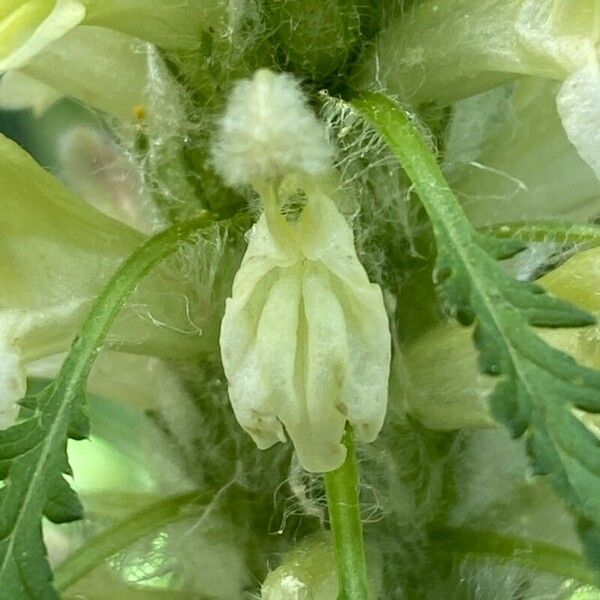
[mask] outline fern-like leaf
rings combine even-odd
[[[578,517],[589,561],[595,569],[600,570],[600,440],[578,419],[577,410],[600,413],[600,372],[581,366],[570,356],[550,346],[537,336],[533,327],[577,327],[595,323],[594,317],[568,303],[547,294],[536,284],[515,280],[502,269],[496,260],[508,257],[524,248],[521,242],[484,236],[474,230],[444,178],[434,156],[408,114],[387,97],[373,94],[355,101],[352,105],[385,139],[412,181],[432,224],[438,248],[435,275],[440,297],[450,313],[465,325],[475,322],[474,341],[479,351],[479,364],[482,372],[497,377],[498,382],[490,398],[493,414],[506,425],[516,438],[526,433],[535,472],[548,476],[557,491],[568,503]]]
[[[4,483],[0,490],[0,600],[58,600],[59,596],[54,587],[42,537],[42,516],[58,524],[82,518],[82,506],[64,476],[71,474],[66,451],[67,438],[81,439],[87,437],[89,425],[83,398],[86,381],[94,360],[118,311],[144,275],[159,261],[174,252],[193,235],[214,221],[208,213],[200,218],[174,226],[151,239],[138,249],[115,274],[98,298],[71,349],[56,380],[37,396],[23,401],[28,417],[6,430],[0,431],[0,478]]]

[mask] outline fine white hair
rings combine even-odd
[[[307,105],[306,100],[297,80],[289,74],[277,74],[262,68],[250,79],[240,80],[234,87],[228,101],[212,151],[213,164],[225,182],[231,186],[242,186],[294,173],[304,174],[313,177],[331,170],[333,151],[324,127]]]

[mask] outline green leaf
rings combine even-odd
[[[432,224],[438,248],[435,276],[439,294],[448,312],[465,325],[475,321],[474,340],[479,352],[479,364],[482,372],[499,378],[490,400],[493,414],[506,425],[515,437],[526,434],[534,471],[547,475],[560,495],[565,499],[578,517],[590,564],[600,571],[600,441],[577,417],[575,409],[596,413],[600,412],[600,373],[577,364],[572,357],[546,344],[531,327],[576,327],[595,323],[594,317],[564,301],[548,295],[534,283],[516,281],[501,268],[495,259],[506,257],[522,248],[522,244],[506,245],[507,240],[483,236],[474,230],[444,178],[434,156],[410,116],[392,101],[380,95],[369,95],[354,102],[353,106],[369,121],[388,143],[413,183]]]
[[[27,418],[8,429],[0,432],[0,477],[5,481],[0,491],[0,588],[2,597],[12,600],[57,600],[59,596],[52,584],[52,573],[48,564],[42,536],[42,515],[59,524],[81,518],[83,508],[64,476],[71,474],[66,452],[67,437],[79,439],[87,436],[88,422],[84,400],[85,384],[92,365],[119,310],[140,281],[156,263],[175,252],[199,230],[209,226],[214,219],[207,213],[197,219],[177,225],[159,234],[140,247],[115,274],[97,299],[69,353],[56,380],[38,395],[23,402]]]

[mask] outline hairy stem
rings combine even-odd
[[[359,479],[354,437],[354,432],[349,424],[344,435],[343,442],[347,450],[347,456],[343,465],[338,469],[324,475],[330,522],[334,539],[334,545],[340,583],[340,594],[338,600],[368,600],[370,597],[368,585],[359,496]]]

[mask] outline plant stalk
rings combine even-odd
[[[330,522],[334,540],[334,547],[340,584],[340,593],[337,600],[369,600],[371,597],[369,593],[359,495],[359,477],[353,428],[348,424],[342,441],[347,450],[346,460],[340,468],[324,475]]]
[[[146,535],[153,533],[172,523],[192,518],[197,518],[204,513],[214,496],[212,492],[198,490],[191,492],[166,498],[150,505],[137,513],[123,520],[94,537],[68,557],[57,567],[54,574],[56,587],[60,591],[65,591],[87,575],[106,560],[134,543]]]

